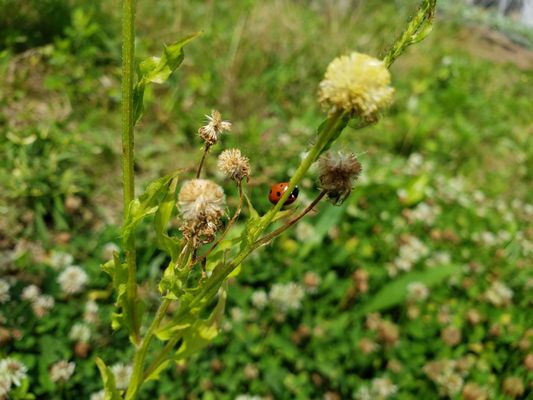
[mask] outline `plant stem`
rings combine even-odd
[[[134,356],[132,377],[126,393],[125,399],[128,400],[135,399],[137,396],[138,390],[143,381],[144,369],[144,365],[149,347],[154,337],[155,332],[165,315],[171,301],[170,299],[165,298],[161,303],[151,324]]]
[[[200,177],[201,171],[205,162],[206,157],[208,153],[210,146],[209,147],[206,143],[204,150],[200,163],[198,167],[196,175],[196,179],[199,179]]]
[[[319,194],[299,215],[288,222],[284,225],[273,231],[255,242],[252,246],[254,249],[268,243],[274,238],[282,233],[289,228],[295,224],[300,220],[314,208],[327,193],[327,191],[323,190]]]
[[[133,83],[134,75],[133,66],[134,62],[135,18],[135,0],[123,0],[123,29],[122,33],[123,37],[122,58],[122,150],[123,182],[124,190],[123,201],[124,215],[127,216],[129,206],[135,195],[134,188],[134,130],[133,107]],[[132,237],[126,248],[126,261],[128,269],[127,294],[127,299],[130,306],[133,330],[129,333],[135,343],[139,343],[139,322],[137,319],[135,302],[137,294],[136,275],[136,260],[135,241]]]

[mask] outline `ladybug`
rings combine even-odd
[[[289,184],[288,182],[275,183],[271,188],[268,196],[269,200],[272,204],[277,204],[285,192],[288,188]],[[289,205],[295,202],[298,196],[299,192],[298,187],[295,187],[291,194],[286,200],[284,205]]]

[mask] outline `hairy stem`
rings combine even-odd
[[[133,108],[134,50],[135,28],[134,24],[135,18],[135,0],[123,0],[123,29],[122,33],[123,37],[122,56],[122,152],[123,184],[124,188],[123,201],[124,215],[126,216],[128,212],[129,206],[135,195],[134,188],[134,125]],[[128,242],[125,251],[128,270],[127,293],[127,299],[130,306],[133,331],[129,333],[134,343],[139,343],[139,323],[135,305],[137,293],[136,274],[136,258],[135,241],[133,237]]]

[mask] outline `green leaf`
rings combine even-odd
[[[144,107],[144,92],[146,85],[150,83],[161,84],[165,82],[170,76],[181,64],[184,58],[183,47],[200,34],[198,32],[188,36],[183,39],[164,47],[162,55],[159,57],[152,56],[142,61],[139,65],[138,75],[139,75],[138,81],[134,88],[134,94],[133,98],[134,104],[134,122],[137,123],[142,116]]]
[[[431,31],[436,7],[436,0],[423,0],[420,5],[417,11],[413,16],[400,36],[393,44],[384,57],[383,60],[386,66],[390,67],[395,60],[411,45],[418,43],[427,37]]]
[[[408,285],[414,282],[420,282],[429,287],[439,284],[452,275],[457,274],[461,272],[461,266],[457,265],[449,265],[436,268],[428,269],[424,271],[415,271],[406,274],[386,285],[365,304],[357,310],[357,315],[362,316],[372,312],[380,311],[392,307],[401,303],[406,299],[408,292]]]
[[[406,187],[405,190],[405,196],[402,200],[402,204],[409,206],[416,204],[423,200],[425,196],[426,191],[429,181],[429,177],[427,174],[423,174],[412,180]]]
[[[179,361],[184,360],[206,347],[218,334],[224,313],[226,298],[227,294],[225,288],[220,287],[218,302],[210,316],[207,320],[198,320],[189,328],[185,331],[181,345],[174,356],[174,361]]]
[[[170,255],[172,261],[176,261],[179,253],[180,243],[178,239],[169,237],[167,230],[168,224],[169,222],[176,204],[176,189],[178,181],[178,177],[174,177],[169,184],[167,193],[160,203],[155,215],[154,221],[158,246]]]
[[[116,387],[114,374],[112,372],[109,367],[107,367],[102,359],[96,356],[96,363],[99,369],[102,379],[104,386],[105,395],[104,400],[122,400],[122,398]]]
[[[179,171],[177,171],[172,174],[165,176],[154,181],[149,184],[146,190],[141,196],[130,203],[122,230],[122,238],[125,248],[131,238],[137,225],[147,216],[156,214],[160,205],[160,199],[162,196],[165,200],[170,187],[171,182],[178,176]],[[162,224],[162,220],[159,222]]]

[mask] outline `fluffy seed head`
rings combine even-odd
[[[220,226],[220,219],[224,215],[225,197],[223,190],[220,186],[210,180],[200,179],[194,179],[185,182],[180,191],[178,197],[178,205],[183,219],[183,223],[180,229],[187,240],[192,242],[193,247],[197,247],[199,244],[211,242]]]
[[[347,197],[350,193],[355,182],[362,171],[362,167],[356,156],[352,153],[347,153],[339,152],[336,154],[329,152],[322,156],[318,161],[319,167],[319,185],[322,190],[326,190],[329,198],[335,204],[341,204]]]
[[[207,120],[207,124],[198,130],[198,134],[204,141],[207,148],[214,144],[218,141],[219,136],[222,132],[231,130],[231,122],[222,120],[220,112],[213,110],[210,116],[206,115]]]
[[[250,174],[250,168],[249,159],[242,155],[239,149],[227,149],[220,154],[218,158],[218,169],[223,173],[230,179],[239,182],[244,178],[248,178]]]
[[[319,99],[321,104],[332,111],[342,110],[369,120],[375,120],[379,111],[391,103],[394,90],[390,85],[390,73],[382,61],[364,54],[355,52],[336,58],[329,64],[324,78],[319,87]]]

